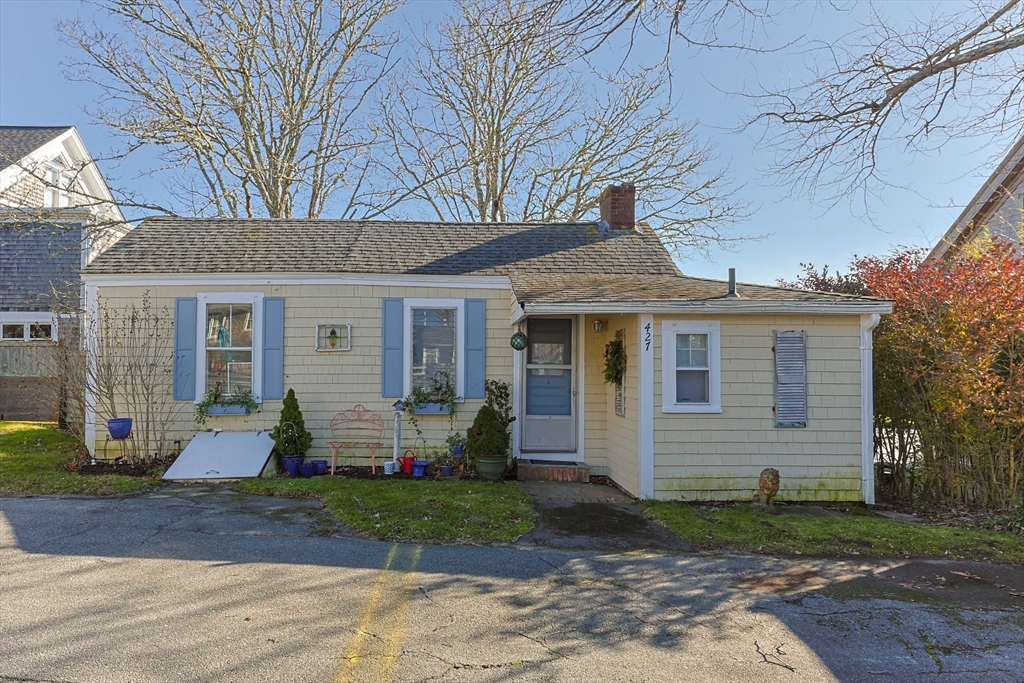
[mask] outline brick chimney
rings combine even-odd
[[[636,221],[635,214],[635,187],[632,183],[620,185],[610,185],[602,191],[599,202],[600,206],[600,219],[606,222],[614,229],[634,230]]]

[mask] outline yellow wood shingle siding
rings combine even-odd
[[[385,421],[384,444],[377,457],[391,457],[393,433],[392,405],[397,398],[381,398],[381,318],[383,297],[477,299],[487,299],[487,378],[511,382],[513,356],[509,347],[508,290],[463,288],[360,285],[302,285],[244,286],[224,286],[99,287],[99,299],[102,306],[124,308],[134,304],[138,307],[148,290],[153,310],[158,311],[171,323],[176,297],[192,297],[201,292],[257,292],[285,298],[285,347],[284,356],[285,390],[295,388],[307,427],[314,436],[314,447],[307,456],[317,458],[329,457],[330,421],[335,413],[359,403],[382,415]],[[207,427],[228,430],[272,429],[277,423],[282,401],[266,400],[259,411],[248,416],[207,418]],[[345,352],[316,352],[314,331],[318,323],[352,324],[352,350]],[[169,388],[166,400],[182,407],[173,425],[171,439],[181,439],[183,447],[196,432],[193,402],[173,401]],[[441,447],[449,430],[448,415],[417,416],[428,445]],[[456,429],[465,432],[484,400],[470,399],[456,406]],[[412,448],[416,435],[407,415],[403,420],[403,446]],[[369,455],[365,450],[339,462],[369,465]],[[103,448],[104,426],[97,425],[97,447]],[[169,324],[164,332],[172,339],[173,332]]]
[[[655,354],[655,497],[659,499],[749,499],[756,490],[759,473],[766,467],[778,468],[781,476],[780,500],[861,500],[861,442],[859,320],[856,316],[741,315],[721,316],[722,414],[666,414],[661,411],[662,371],[661,323],[668,320],[705,320],[713,317],[655,316],[656,337]],[[775,427],[772,330],[807,330],[808,388],[808,426],[804,428],[779,428]]]
[[[636,315],[588,315],[585,320],[585,351],[586,395],[585,430],[585,462],[596,469],[595,473],[609,476],[621,487],[633,495],[639,495],[638,464],[638,320]],[[604,383],[604,347],[618,329],[624,329],[626,336],[627,368],[624,382],[625,398],[625,417],[615,414],[614,385]],[[601,320],[606,323],[600,333],[593,333],[593,320]]]

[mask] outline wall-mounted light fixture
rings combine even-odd
[[[600,333],[607,323],[601,320],[594,320],[592,324],[593,330],[596,333]]]

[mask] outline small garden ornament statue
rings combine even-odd
[[[771,468],[766,468],[760,473],[759,484],[760,503],[764,505],[772,505],[772,500],[779,490],[780,480],[780,476],[778,470]]]

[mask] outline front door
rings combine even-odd
[[[527,344],[522,413],[523,417],[521,451],[546,452],[572,452],[576,450],[576,401],[574,359],[575,355],[573,320],[569,318],[530,318],[527,324]]]

